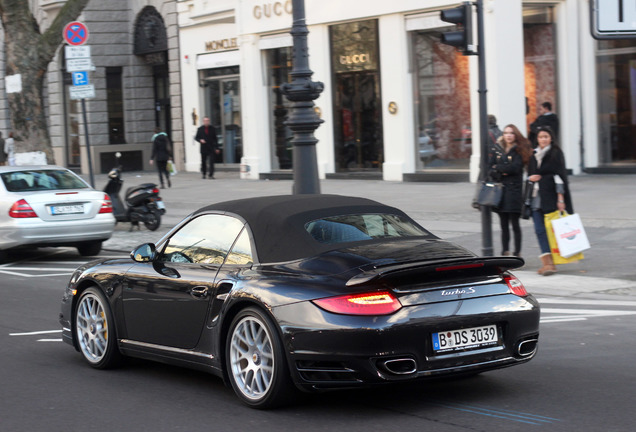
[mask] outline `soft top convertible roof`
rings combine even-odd
[[[287,195],[252,198],[216,203],[198,210],[195,215],[211,211],[233,213],[247,221],[252,231],[259,261],[263,263],[282,262],[311,257],[328,251],[342,248],[344,244],[327,244],[316,241],[304,228],[307,223],[317,219],[348,214],[393,214],[418,225],[401,210],[364,198],[335,195],[309,194]]]

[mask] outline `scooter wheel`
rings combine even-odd
[[[151,212],[145,215],[144,222],[145,227],[151,231],[154,231],[158,229],[161,223],[161,217],[160,213],[156,210],[152,210]]]

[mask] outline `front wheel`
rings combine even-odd
[[[288,401],[293,392],[290,378],[282,345],[273,323],[260,309],[249,307],[239,312],[232,322],[226,345],[226,365],[230,382],[237,396],[246,404],[251,407],[261,409],[272,408],[283,404]]]
[[[80,351],[87,362],[96,369],[106,369],[117,365],[121,357],[117,345],[114,321],[107,299],[97,287],[90,287],[82,293],[76,307],[75,316],[75,331]]]
[[[145,227],[151,231],[154,231],[158,229],[161,223],[161,216],[158,210],[154,209],[145,215],[144,219],[144,223]]]

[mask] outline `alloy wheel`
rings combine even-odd
[[[106,356],[109,345],[109,325],[106,313],[105,307],[100,297],[92,292],[87,292],[81,298],[77,308],[76,321],[76,329],[80,348],[83,355],[90,363],[95,364],[99,363]]]
[[[255,316],[246,316],[237,323],[231,335],[230,350],[230,368],[233,380],[239,390],[247,399],[256,401],[265,397],[272,385],[275,365],[275,358],[273,353],[272,338],[265,324]]]

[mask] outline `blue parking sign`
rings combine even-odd
[[[88,77],[88,72],[86,71],[76,71],[78,72],[73,72],[71,73],[72,77],[72,82],[74,86],[85,85],[89,84]]]

